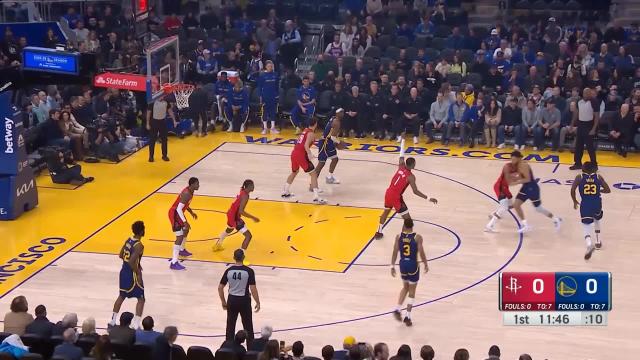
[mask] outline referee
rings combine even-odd
[[[168,113],[174,123],[174,127],[177,127],[176,119],[173,112],[164,96],[154,102],[151,110],[147,112],[147,129],[149,132],[149,163],[154,161],[155,142],[159,139],[161,143],[162,156],[162,160],[169,161],[168,154],[168,138],[167,140],[168,131],[166,119]]]
[[[580,170],[582,167],[582,159],[585,145],[591,162],[596,164],[596,154],[594,140],[599,122],[599,115],[600,107],[599,103],[594,96],[590,88],[583,89],[583,98],[578,101],[578,108],[577,115],[573,116],[572,126],[577,127],[576,142],[574,156],[574,165],[570,166],[570,170]]]
[[[253,269],[243,265],[245,255],[243,249],[237,249],[234,253],[235,264],[227,269],[221,278],[218,290],[223,309],[227,311],[226,341],[234,341],[236,322],[239,314],[240,315],[244,330],[247,332],[247,343],[253,342],[253,328],[251,302],[251,295],[256,302],[255,309],[257,313],[260,309],[260,302]],[[229,292],[227,300],[225,300],[224,289],[227,284],[229,284]]]

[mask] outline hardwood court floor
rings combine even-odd
[[[450,358],[457,347],[468,347],[474,359],[482,358],[491,344],[499,343],[507,360],[527,351],[536,359],[619,359],[640,349],[635,337],[640,314],[635,301],[640,294],[636,278],[640,213],[639,158],[635,155],[623,162],[611,154],[603,154],[601,172],[610,184],[619,184],[604,198],[603,247],[588,263],[583,260],[584,245],[577,212],[573,210],[566,183],[576,175],[563,164],[570,162],[570,154],[528,153],[535,176],[540,178],[544,206],[565,219],[563,228],[556,234],[550,221],[526,207],[534,231],[522,238],[516,234],[515,218],[506,218],[498,226],[499,234],[482,233],[488,215],[496,206],[491,188],[506,155],[487,149],[427,148],[416,146],[410,151],[417,155],[417,179],[420,189],[439,200],[436,206],[407,193],[405,197],[416,222],[416,230],[424,236],[431,272],[421,276],[413,318],[414,328],[405,328],[388,314],[395,304],[401,280],[391,277],[388,266],[393,236],[400,231],[401,221],[395,218],[386,225],[384,240],[371,241],[382,205],[384,191],[397,165],[396,143],[363,142],[351,145],[352,151],[343,151],[336,175],[343,184],[323,186],[329,206],[312,206],[307,175],[300,174],[293,187],[294,200],[282,200],[279,195],[289,168],[291,134],[275,137],[224,133],[200,139],[171,140],[169,162],[146,163],[146,149],[117,164],[86,164],[86,173],[96,176],[96,182],[76,189],[51,184],[47,177],[39,177],[40,207],[16,221],[0,224],[0,236],[6,244],[0,250],[0,309],[6,309],[14,295],[27,295],[31,308],[40,303],[47,305],[51,319],[60,319],[65,312],[76,311],[81,319],[94,315],[99,325],[106,325],[115,295],[120,262],[116,255],[134,220],[141,219],[148,225],[143,262],[147,301],[145,313],[153,315],[159,328],[171,324],[179,326],[181,345],[199,344],[216,347],[221,343],[225,318],[215,290],[233,249],[241,243],[240,234],[228,238],[225,253],[211,253],[212,240],[224,229],[225,212],[244,179],[252,178],[257,186],[247,210],[262,219],[261,223],[247,222],[255,236],[247,255],[255,268],[263,309],[253,317],[256,328],[269,323],[278,331],[273,338],[305,342],[307,355],[317,355],[324,344],[338,346],[346,334],[368,342],[386,341],[393,349],[408,342],[415,353],[423,343],[433,345],[439,358]],[[607,328],[504,328],[498,308],[497,272],[504,271],[612,271],[614,280],[613,307]],[[183,273],[168,270],[172,235],[167,218],[167,209],[192,175],[200,178],[201,187],[191,205],[199,215],[187,246],[194,254]],[[123,310],[132,310],[135,302],[126,302]]]

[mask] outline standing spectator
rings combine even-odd
[[[260,338],[256,339],[248,346],[248,350],[250,351],[263,352],[267,348],[267,344],[270,342],[270,338],[273,332],[273,328],[271,326],[267,325],[262,327],[260,334]],[[265,360],[271,360],[270,358]]]
[[[534,151],[540,150],[544,150],[545,146],[545,138],[551,137],[552,141],[552,151],[558,151],[560,133],[561,115],[559,110],[555,107],[555,103],[550,100],[546,102],[546,108],[542,111],[538,125],[534,132]]]
[[[290,19],[285,22],[285,30],[283,33],[281,38],[280,57],[284,66],[288,68],[293,68],[294,62],[297,57],[302,45],[302,38],[298,30]]]
[[[523,151],[525,148],[526,140],[528,136],[533,136],[536,128],[540,119],[540,112],[535,103],[532,99],[528,99],[526,107],[522,109],[522,127],[520,132],[520,136],[516,138],[516,145],[518,150]]]
[[[434,356],[435,358],[435,353],[433,348],[429,345],[424,345],[421,349],[420,356],[422,360],[433,360]]]
[[[241,248],[234,251],[234,257],[235,265],[228,267],[221,279],[218,288],[218,292],[222,305],[223,310],[227,310],[226,340],[233,340],[234,336],[237,318],[240,314],[244,330],[246,331],[249,343],[253,342],[253,327],[251,301],[252,296],[256,302],[255,309],[257,313],[260,309],[260,302],[253,269],[243,265],[245,254]],[[224,288],[229,283],[229,293],[226,301],[224,295]]]
[[[130,328],[132,321],[134,317],[133,313],[129,312],[123,312],[120,317],[119,325],[113,326],[109,331],[109,335],[111,342],[122,344],[127,344],[132,346],[135,341],[135,330]]]
[[[561,27],[557,25],[556,20],[553,16],[548,19],[548,24],[546,28],[545,28],[543,40],[547,43],[558,43],[562,38],[563,33]]]
[[[420,97],[418,97],[418,91],[414,86],[410,91],[410,95],[405,101],[403,108],[403,112],[404,120],[403,129],[410,129],[413,135],[413,143],[418,145],[418,139],[419,135],[420,127],[423,121],[420,115],[424,106],[422,102]],[[398,142],[400,142],[403,136],[399,135]]]
[[[11,311],[5,314],[4,321],[4,332],[21,336],[25,334],[25,328],[35,320],[32,315],[28,313],[28,303],[25,296],[17,296],[12,301],[10,307]]]
[[[162,336],[158,336],[152,353],[152,360],[172,360],[171,351],[173,345],[177,339],[178,335],[178,329],[174,326],[169,326],[164,329]]]
[[[178,125],[175,116],[167,101],[164,96],[162,96],[154,102],[152,109],[147,112],[147,131],[149,131],[149,162],[154,162],[155,144],[158,139],[161,141],[162,160],[169,161],[168,154],[168,141],[167,137],[168,133],[167,122],[167,113],[173,121],[175,129]]]
[[[489,105],[485,114],[485,123],[484,132],[485,136],[486,146],[492,148],[496,147],[496,140],[497,130],[500,123],[501,123],[502,111],[495,98],[491,98]]]
[[[591,89],[585,88],[583,91],[583,98],[577,102],[578,110],[572,121],[572,126],[577,126],[576,145],[574,156],[574,164],[569,168],[572,170],[580,170],[582,167],[582,157],[586,146],[590,159],[592,163],[597,164],[596,157],[596,151],[594,141],[599,122],[599,111],[600,109],[599,102],[593,97]]]
[[[452,134],[454,129],[459,129],[460,137],[461,142],[466,136],[466,127],[462,125],[463,116],[468,109],[468,105],[464,101],[462,96],[459,92],[456,97],[456,101],[449,106],[448,114],[447,119],[445,139],[443,144],[448,146]]]
[[[620,110],[612,120],[610,126],[609,137],[614,143],[615,152],[623,157],[626,157],[628,148],[632,145],[636,126],[634,119],[634,115],[632,111],[630,111],[630,105],[625,103],[620,108]]]
[[[54,324],[48,320],[47,315],[46,307],[43,305],[38,305],[35,309],[35,314],[36,318],[30,324],[26,326],[25,333],[28,334],[34,334],[46,339],[47,338],[51,337],[54,328]]]
[[[53,354],[53,356],[57,356],[65,358],[67,360],[81,360],[83,357],[83,350],[79,347],[74,344],[77,340],[77,335],[74,329],[69,328],[64,331],[63,336],[63,343],[55,347]],[[77,23],[80,24],[81,22]]]
[[[158,337],[163,335],[158,332],[153,330],[154,326],[154,319],[150,316],[146,316],[142,321],[142,325],[143,329],[139,329],[135,331],[135,343],[142,343],[153,347],[155,344]]]
[[[467,112],[464,117],[465,119],[464,123],[469,133],[469,147],[472,148],[476,145],[476,135],[481,132],[484,127],[485,117],[485,113],[486,109],[482,98],[478,98],[475,103],[475,104],[471,106]]]
[[[512,135],[517,139],[520,135],[522,123],[522,110],[517,105],[517,96],[512,96],[507,99],[507,106],[504,107],[502,111],[501,123],[498,127],[497,133],[498,149],[503,149],[506,145],[506,135]],[[514,148],[518,145],[516,144]]]
[[[247,341],[247,334],[245,330],[241,330],[237,332],[232,340],[225,340],[221,346],[221,349],[227,349],[232,351],[235,355],[236,359],[243,359],[246,353],[246,349],[243,344]]]

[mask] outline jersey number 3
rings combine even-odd
[[[583,193],[586,195],[596,195],[597,193],[597,188],[595,184],[586,184],[584,187]]]
[[[409,244],[405,244],[404,246],[403,244],[403,256],[407,256],[407,257],[411,255],[411,248]]]

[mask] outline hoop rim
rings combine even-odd
[[[195,86],[191,84],[181,83],[177,83],[175,84],[167,84],[163,85],[163,92],[166,94],[173,93],[177,91],[184,90],[190,90],[195,89]]]

